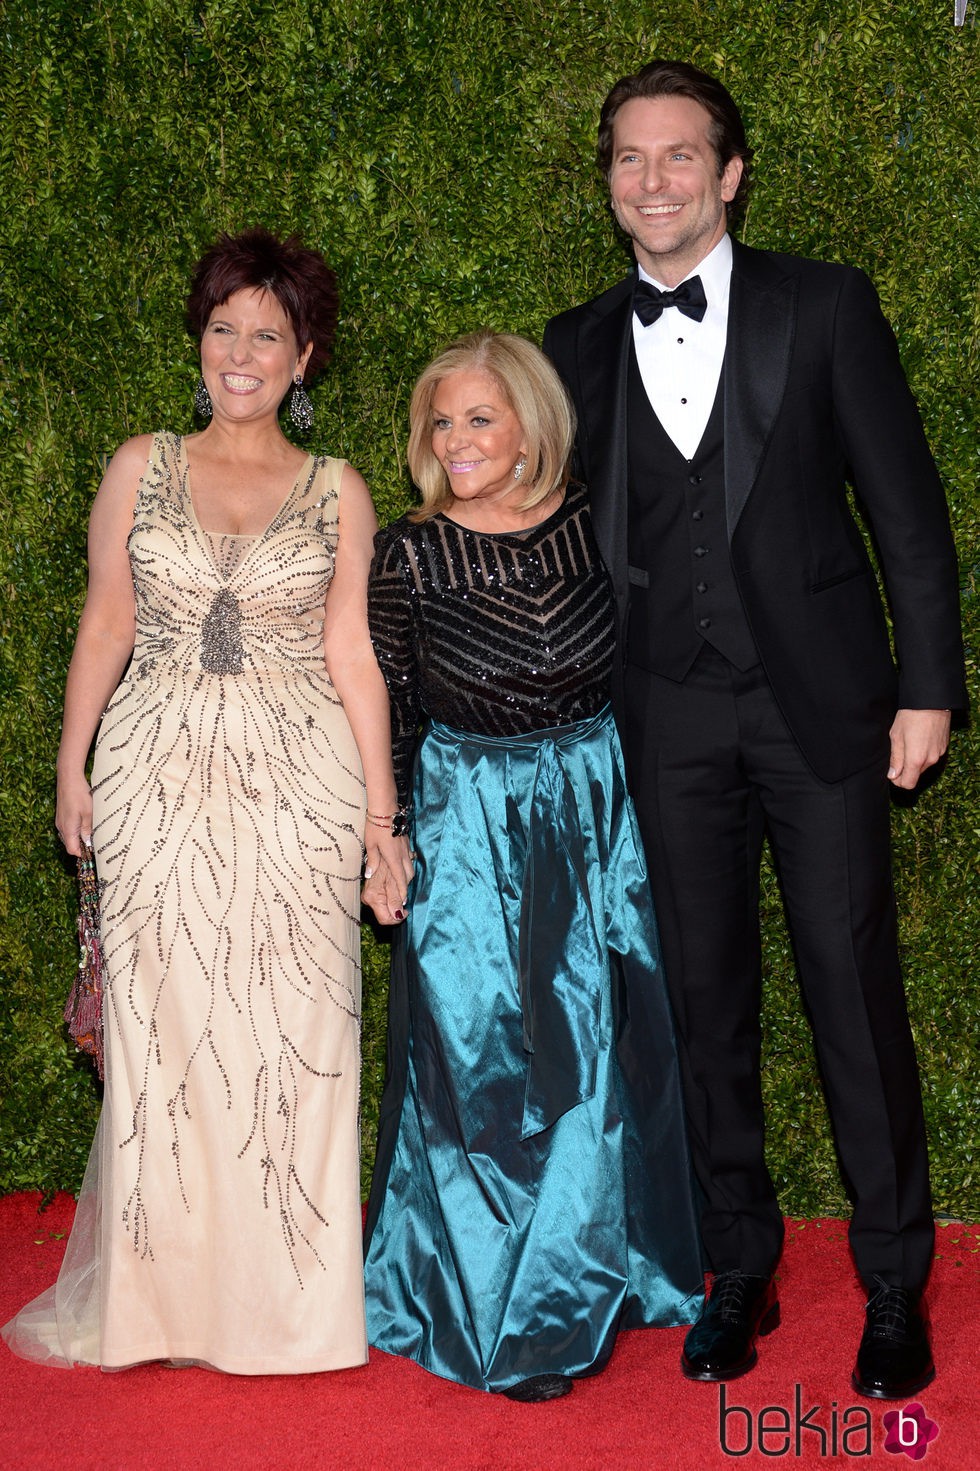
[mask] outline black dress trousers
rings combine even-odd
[[[918,1290],[928,1275],[934,1237],[921,1095],[899,964],[890,854],[887,732],[879,763],[837,784],[815,778],[792,738],[760,665],[742,673],[706,645],[685,680],[678,683],[632,665],[626,666],[624,735],[631,787],[647,852],[681,1047],[694,1163],[706,1197],[701,1229],[712,1269],[771,1273],[782,1247],[782,1218],[764,1158],[760,1063],[759,871],[763,838],[768,834],[777,869],[846,1187],[855,1206],[849,1235],[858,1270],[869,1289],[876,1273],[890,1283]]]

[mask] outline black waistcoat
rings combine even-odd
[[[680,682],[685,677],[705,640],[742,671],[754,666],[759,658],[734,580],[727,533],[724,490],[723,395],[721,380],[707,426],[693,459],[686,460],[661,425],[648,400],[635,355],[631,347],[628,396],[628,531],[630,591],[627,661]]]

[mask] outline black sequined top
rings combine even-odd
[[[407,801],[414,750],[423,716],[481,736],[513,736],[593,717],[607,701],[614,646],[614,609],[612,589],[595,544],[584,487],[572,485],[558,510],[538,526],[516,533],[477,533],[439,515],[418,525],[402,518],[377,534],[369,587],[369,618],[373,644],[390,694],[395,772],[400,801]]]

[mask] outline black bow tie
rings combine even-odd
[[[662,291],[650,283],[640,279],[635,288],[633,302],[635,313],[645,327],[657,321],[665,308],[675,307],[683,314],[696,321],[702,321],[707,308],[707,300],[700,277],[695,275],[672,290]]]

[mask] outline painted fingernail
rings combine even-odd
[[[405,911],[400,908],[393,910],[394,915],[397,920],[403,920],[405,917]]]
[[[374,871],[373,867],[365,867],[364,871],[364,875],[365,879],[369,879],[373,877]]]

